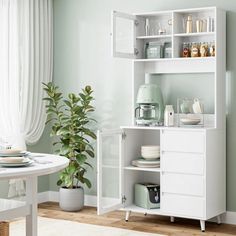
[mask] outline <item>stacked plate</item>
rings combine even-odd
[[[160,166],[160,158],[159,158],[155,160],[146,160],[142,158],[135,160],[132,161],[132,165],[137,167],[146,168],[159,168]]]
[[[34,162],[26,156],[29,155],[29,153],[25,151],[14,149],[3,149],[5,150],[0,150],[0,165],[6,167],[23,167],[31,165]]]
[[[158,145],[154,146],[142,146],[141,149],[141,156],[146,160],[155,160],[160,157],[160,146],[156,146]]]

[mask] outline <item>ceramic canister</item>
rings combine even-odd
[[[165,106],[164,117],[164,126],[174,126],[174,110],[172,105],[167,105]]]

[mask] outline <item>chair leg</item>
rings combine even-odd
[[[220,225],[221,223],[221,215],[218,215],[217,218],[217,224]]]

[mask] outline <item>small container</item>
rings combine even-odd
[[[164,45],[164,58],[171,58],[172,56],[172,46],[171,42],[165,42]]]
[[[198,33],[201,32],[203,32],[203,20],[196,20],[196,29]]]
[[[187,18],[186,27],[186,33],[192,33],[193,31],[193,24],[192,17],[190,14]]]
[[[164,113],[164,126],[170,127],[168,126],[174,126],[174,110],[172,105],[166,105]]]
[[[163,44],[159,42],[148,42],[147,44],[146,42],[145,49],[145,58],[149,59],[156,58],[163,58]]]
[[[203,57],[207,57],[208,55],[208,44],[205,42],[204,42],[200,44],[200,51],[199,49],[200,53],[200,56]]]
[[[215,42],[214,41],[210,43],[209,50],[209,56],[214,57],[215,55]]]
[[[193,42],[191,48],[191,57],[199,57],[199,47],[198,43]]]
[[[190,50],[189,43],[184,42],[183,44],[182,53],[182,57],[190,57]]]

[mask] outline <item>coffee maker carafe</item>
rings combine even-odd
[[[137,102],[138,106],[135,110],[135,114],[136,122],[137,125],[143,125],[148,126],[163,125],[163,115],[164,111],[163,98],[162,93],[159,87],[155,84],[150,83],[146,83],[146,84],[140,86],[139,90],[138,91],[136,104]]]

